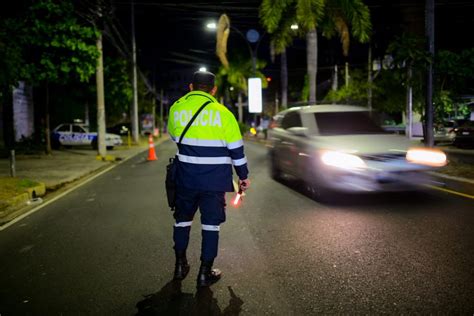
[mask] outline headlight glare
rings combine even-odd
[[[342,152],[334,151],[324,151],[321,156],[321,159],[324,164],[329,166],[336,167],[341,169],[350,170],[355,170],[367,168],[365,162],[358,156]]]
[[[425,165],[439,167],[447,165],[447,158],[444,152],[440,151],[442,150],[423,148],[414,148],[407,151],[406,158],[411,163],[421,164]]]

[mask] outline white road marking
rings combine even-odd
[[[95,175],[85,180],[77,185],[72,187],[64,192],[58,195],[24,214],[16,218],[4,225],[0,227],[0,232],[4,230],[25,218],[46,206],[50,204],[63,197],[69,193],[73,191],[90,182],[96,178],[107,172],[137,155],[141,154],[147,150],[143,150],[121,161],[116,164],[114,164]]]

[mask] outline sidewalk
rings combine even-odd
[[[44,190],[37,190],[34,195],[39,196],[53,192],[67,185],[99,172],[111,166],[127,159],[147,150],[148,146],[147,141],[141,141],[139,145],[135,145],[130,148],[123,146],[118,147],[113,150],[107,150],[107,156],[115,157],[115,161],[103,161],[96,158],[97,152],[88,148],[80,148],[53,150],[52,156],[42,155],[22,155],[16,157],[16,178],[37,182]],[[27,208],[28,204],[34,196],[22,193],[17,196],[8,196],[0,199],[0,226],[25,212],[21,209]],[[0,159],[0,178],[8,180],[10,173],[10,164],[9,159]],[[169,139],[167,135],[162,136],[164,137],[155,140],[155,146]],[[6,192],[6,188],[3,187],[6,180],[0,183],[0,191]]]

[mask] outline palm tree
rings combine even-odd
[[[423,48],[425,43],[423,39],[412,34],[405,33],[401,36],[396,38],[395,41],[390,44],[387,50],[389,53],[393,53],[395,58],[394,62],[400,66],[400,65],[406,68],[406,75],[404,76],[406,88],[406,134],[408,138],[412,138],[413,108],[413,72],[415,68],[424,69],[430,61],[429,55],[425,51]]]
[[[291,18],[291,13],[289,19],[280,19],[280,24],[273,33],[271,37],[271,44],[272,62],[275,54],[280,55],[280,60],[281,96],[281,104],[283,108],[287,108],[288,82],[287,57],[286,53],[287,49],[292,43],[295,35],[295,31],[292,27]]]
[[[217,74],[216,80],[216,84],[218,87],[218,92],[221,96],[225,96],[226,92],[233,88],[233,93],[237,93],[238,105],[238,121],[243,123],[243,96],[247,94],[247,79],[254,76],[252,62],[251,60],[243,58],[242,55],[235,55],[237,56],[230,60],[227,67],[221,65]],[[263,60],[257,60],[256,65],[256,72],[255,76],[262,79],[262,88],[267,88],[267,83],[266,78],[260,70],[264,68],[266,64]]]
[[[362,0],[263,0],[260,10],[260,17],[263,24],[269,33],[274,34],[283,24],[289,20],[298,24],[299,33],[306,36],[307,44],[307,68],[310,94],[309,99],[309,103],[316,103],[316,97],[317,55],[318,55],[317,44],[317,30],[321,28],[324,37],[331,37],[337,33],[341,38],[343,46],[343,50],[348,52],[349,42],[349,32],[351,27],[353,36],[362,42],[368,41],[371,26],[368,7],[364,4]]]

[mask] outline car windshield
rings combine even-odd
[[[368,112],[362,111],[355,112],[326,112],[314,113],[314,115],[319,132],[320,135],[339,135],[362,134],[386,134],[387,132],[383,130],[380,126],[376,124],[370,116]]]

